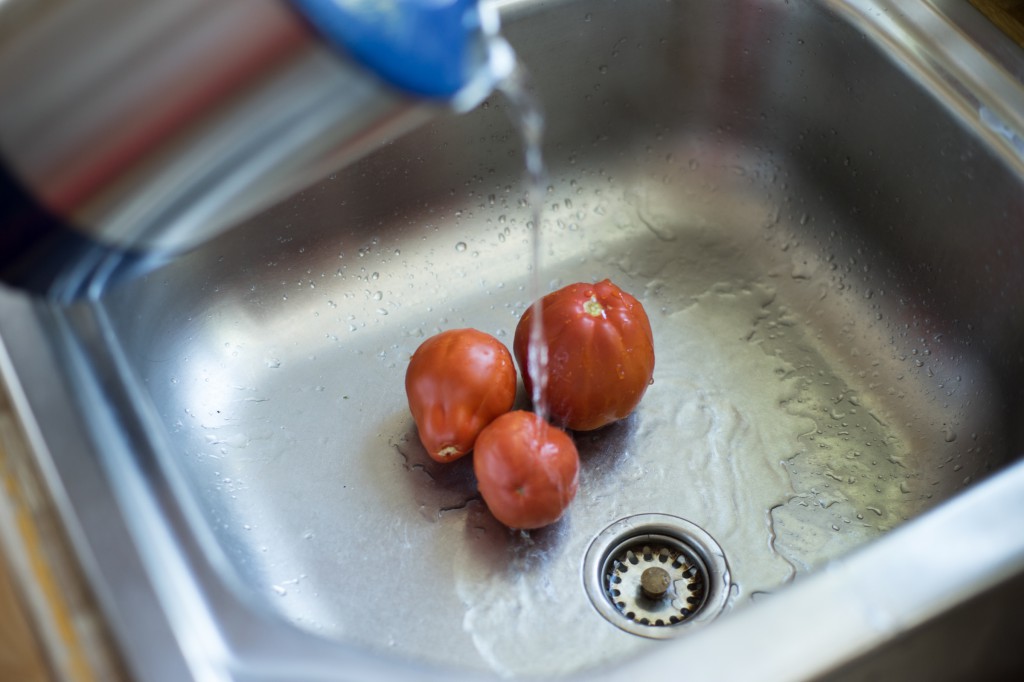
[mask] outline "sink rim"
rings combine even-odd
[[[342,662],[361,675],[414,673],[425,679],[451,679],[455,673],[405,664],[304,633],[261,611],[218,579],[218,558],[206,556],[190,534],[193,510],[177,508],[171,501],[176,484],[173,470],[142,471],[132,450],[145,446],[110,413],[88,426],[86,404],[104,400],[96,381],[115,374],[120,359],[108,356],[106,367],[89,366],[73,336],[67,312],[0,291],[0,335],[4,351],[3,373],[14,395],[15,408],[31,435],[36,453],[85,568],[115,626],[125,652],[142,679],[171,679],[165,672],[199,664],[192,674],[239,679],[276,672],[293,678],[332,679],[332,669]],[[1024,512],[1024,496],[1012,494],[1024,489],[1024,464],[1017,462],[854,553],[787,588],[785,598],[767,599],[628,665],[631,676],[639,665],[653,673],[676,660],[696,672],[695,662],[706,661],[708,679],[735,677],[743,672],[741,658],[729,655],[738,636],[763,648],[742,658],[758,660],[761,679],[792,679],[796,670],[809,677],[827,672],[947,608],[1024,569]],[[945,48],[924,40],[921,54],[904,55],[930,77],[960,116],[979,116],[979,104],[993,112],[1006,129],[988,124],[987,140],[1018,173],[1024,175],[1024,155],[1016,145],[1024,133],[1024,88],[963,36],[953,36],[970,59],[960,64],[943,57]],[[872,620],[866,612],[885,613],[841,589],[853,576],[894,558],[914,560],[915,539],[943,537],[951,551],[976,549],[977,535],[943,531],[984,517],[989,560],[975,567],[975,581],[964,581],[962,592],[915,590],[879,595],[898,600],[904,615]],[[908,3],[825,0],[824,4],[863,27],[875,41],[909,35],[919,37],[949,19],[944,2],[921,0],[908,11]],[[796,602],[811,607],[831,597],[844,607],[814,620],[806,633],[822,636],[836,628],[850,628],[847,647],[818,647],[821,655],[809,659],[805,650],[774,651],[756,636]],[[104,324],[101,308],[83,305],[73,311],[75,326],[102,339]],[[140,606],[161,617],[155,629],[164,640],[157,646],[130,616]],[[910,563],[895,566],[893,585],[915,585]],[[103,555],[103,548],[121,543],[133,568],[124,571],[125,555]],[[621,663],[603,674],[609,680],[628,674]],[[284,657],[268,655],[270,641],[288,652]],[[520,1],[500,3],[511,12],[527,2]],[[104,435],[105,452],[93,446],[98,433]],[[120,575],[117,586],[108,581],[113,569]],[[77,394],[78,406],[67,398],[84,388],[90,391]],[[144,568],[164,567],[159,576]],[[482,677],[460,672],[463,679]]]

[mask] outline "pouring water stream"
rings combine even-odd
[[[530,299],[533,303],[533,313],[528,348],[527,371],[532,380],[531,398],[539,423],[548,419],[548,406],[546,397],[548,380],[548,348],[544,335],[541,300],[543,294],[542,269],[543,233],[541,221],[543,209],[543,199],[548,181],[546,164],[543,157],[542,142],[544,127],[544,116],[538,97],[530,90],[529,75],[521,64],[517,63],[509,75],[496,86],[510,104],[509,116],[519,131],[524,149],[525,163],[525,185],[527,200],[530,207],[531,259],[532,266],[529,288]]]

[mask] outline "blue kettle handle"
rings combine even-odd
[[[292,4],[332,45],[378,74],[386,81],[411,94],[429,98],[450,99],[471,81],[475,48],[483,30],[478,0],[291,0]]]

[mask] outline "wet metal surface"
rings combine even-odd
[[[983,127],[925,61],[904,52],[902,17],[887,4],[814,2],[594,2],[506,3],[508,37],[532,72],[547,113],[550,185],[544,198],[542,269],[549,288],[608,277],[642,301],[652,321],[657,359],[654,381],[636,413],[619,424],[575,436],[582,463],[579,494],[563,521],[531,534],[509,532],[491,517],[477,495],[468,458],[446,466],[431,461],[418,442],[402,388],[406,360],[426,335],[472,325],[508,343],[530,299],[529,208],[523,200],[521,148],[499,97],[467,116],[446,118],[397,141],[165,268],[104,295],[98,315],[142,413],[151,453],[138,456],[163,508],[184,509],[171,522],[202,585],[223,586],[244,605],[213,611],[213,631],[234,632],[250,611],[262,618],[241,639],[283,636],[311,647],[303,665],[361,655],[427,671],[557,676],[635,660],[661,645],[614,627],[593,608],[579,580],[589,543],[615,520],[653,512],[687,518],[707,531],[727,556],[732,585],[722,617],[701,627],[711,637],[734,616],[787,596],[790,585],[868,546],[1012,462],[1018,451],[1024,275],[1020,234],[1023,163],[1007,151],[1013,138]]]
[[[651,4],[636,18],[616,2],[552,8],[551,16],[509,31],[533,71],[548,113],[550,182],[545,202],[543,267],[552,286],[607,277],[642,300],[651,318],[659,358],[654,383],[634,417],[597,433],[577,436],[583,462],[579,497],[565,521],[537,534],[508,534],[479,502],[468,462],[434,465],[419,444],[401,392],[406,360],[423,338],[443,329],[472,325],[507,341],[528,301],[529,236],[518,141],[497,98],[471,116],[444,121],[401,140],[133,287],[111,294],[108,308],[127,355],[165,426],[173,455],[239,579],[289,621],[316,634],[439,664],[523,674],[564,673],[636,654],[647,643],[609,626],[589,606],[576,577],[587,543],[609,520],[649,511],[697,520],[724,547],[733,573],[732,610],[915,516],[1001,463],[1006,435],[991,410],[1000,390],[961,316],[936,291],[975,272],[957,217],[983,208],[965,173],[1014,187],[984,150],[861,36],[814,4]],[[378,590],[377,572],[352,566],[360,547],[385,545],[394,589]],[[383,604],[416,604],[416,619],[378,619]],[[582,47],[572,59],[560,49],[566,29]],[[994,232],[1012,219],[996,214],[986,224]],[[546,645],[555,631],[563,643],[555,653]],[[940,161],[949,155],[963,160],[955,170]],[[954,196],[951,206],[935,206],[938,195]],[[946,251],[941,273],[928,263]]]

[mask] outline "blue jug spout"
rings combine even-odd
[[[469,109],[491,90],[496,82],[508,74],[512,65],[511,52],[498,36],[499,24],[496,11],[491,6],[481,6],[480,0],[292,0],[293,4],[332,45],[400,89],[416,96],[447,101],[458,109]]]

